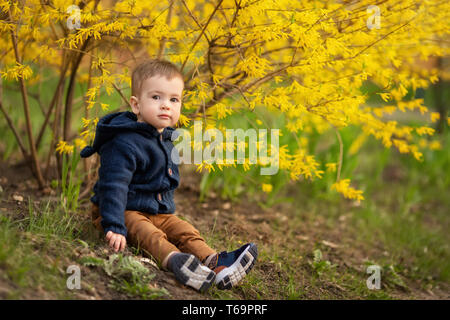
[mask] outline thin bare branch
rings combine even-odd
[[[182,72],[188,60],[190,55],[193,51],[198,42],[205,32],[206,29],[216,12],[218,8],[219,8],[223,1],[224,0],[219,0],[219,2],[218,3],[209,17],[200,34],[192,46],[185,60],[182,65],[181,70],[180,68],[181,72]],[[186,2],[183,0],[182,0],[184,4]]]
[[[34,173],[38,183],[39,189],[43,190],[45,187],[45,182],[40,169],[40,165],[35,146],[31,123],[31,119],[28,98],[27,91],[23,77],[19,77],[19,81],[21,89],[23,104],[25,116],[27,133],[31,152],[32,167],[34,167],[33,173]],[[17,36],[15,30],[10,31],[15,54],[15,58],[18,63],[22,64],[22,60],[19,54]],[[11,21],[12,19],[11,12],[9,12],[9,17]]]

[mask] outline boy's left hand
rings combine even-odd
[[[115,252],[124,250],[126,246],[126,239],[123,235],[115,233],[111,231],[108,231],[106,235],[106,239],[108,242],[110,247],[113,248]]]

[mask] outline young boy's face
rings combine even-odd
[[[138,97],[132,96],[130,99],[130,103],[132,107],[132,111],[136,114],[139,122],[145,122],[155,127],[161,133],[166,127],[175,125],[179,119],[181,107],[182,93],[184,86],[183,80],[179,77],[175,77],[169,80],[164,76],[154,76],[149,78],[148,78],[142,83],[141,90]]]

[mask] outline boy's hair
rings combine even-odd
[[[173,78],[179,76],[183,81],[183,76],[177,66],[170,62],[166,60],[150,59],[152,60],[147,60],[141,63],[135,67],[132,73],[131,80],[131,91],[132,96],[138,96],[141,90],[142,84],[146,79],[155,76],[165,76],[169,81]]]

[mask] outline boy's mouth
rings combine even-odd
[[[170,119],[170,116],[165,114],[160,114],[162,115],[158,115],[159,118],[166,119]]]

